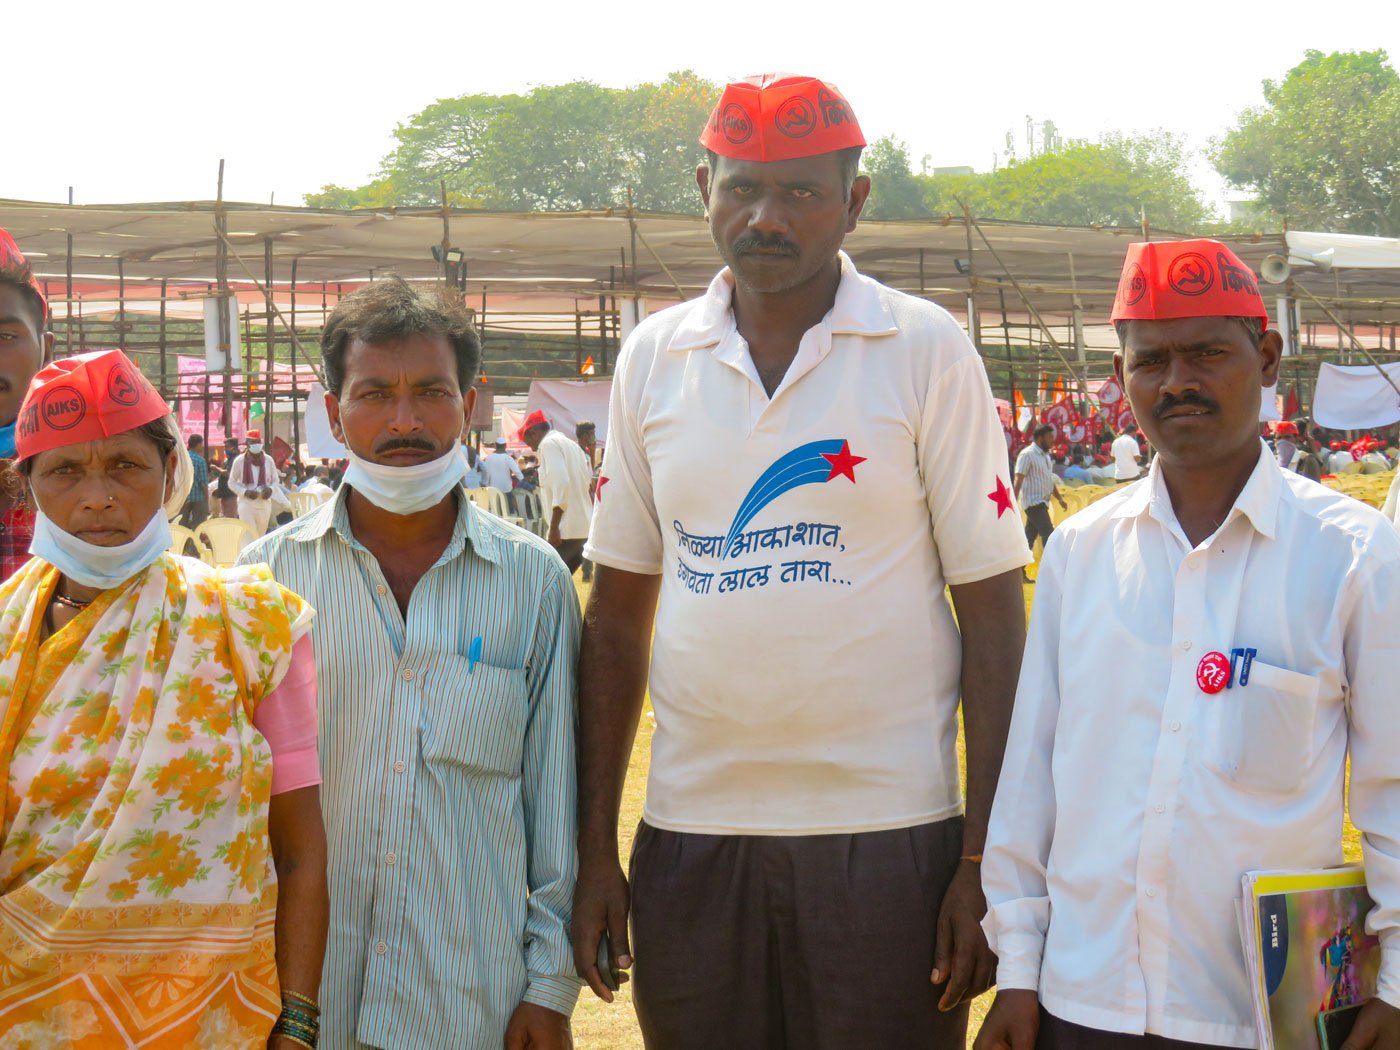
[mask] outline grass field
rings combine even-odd
[[[580,1050],[641,1050],[643,1045],[632,1008],[629,987],[625,984],[612,1005],[604,1003],[585,987],[573,1018],[575,1044]],[[624,864],[630,851],[633,835],[642,811],[654,720],[648,703],[645,709],[631,758],[622,804],[620,827],[620,849]],[[970,1047],[992,998],[991,993],[974,1001],[968,1039]],[[1348,862],[1356,862],[1360,859],[1359,836],[1348,821],[1343,835]],[[1025,589],[1028,617],[1035,589],[1028,585]],[[581,601],[586,601],[588,587],[575,579]],[[958,745],[960,764],[963,757],[961,734]]]

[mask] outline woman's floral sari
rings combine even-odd
[[[0,1050],[46,1047],[253,1047],[263,1045],[280,1006],[273,936],[277,889],[267,834],[272,754],[250,719],[257,704],[286,674],[294,640],[307,631],[312,612],[301,599],[277,586],[264,567],[219,571],[166,554],[130,582],[104,593],[52,637],[39,642],[43,613],[58,580],[57,570],[36,558],[0,588],[0,781],[5,790],[0,839]]]

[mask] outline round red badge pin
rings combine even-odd
[[[1198,687],[1207,694],[1216,694],[1225,689],[1229,682],[1231,670],[1229,660],[1224,654],[1217,651],[1208,653],[1203,657],[1198,665],[1196,676]]]

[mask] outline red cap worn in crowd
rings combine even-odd
[[[699,139],[701,145],[718,155],[742,161],[771,162],[802,158],[867,145],[848,102],[835,86],[810,77],[772,73],[749,77],[727,85]]]
[[[1142,242],[1129,245],[1110,319],[1115,322],[1122,320],[1161,320],[1194,317],[1240,317],[1259,318],[1267,330],[1268,316],[1254,273],[1227,246],[1215,240],[1199,239],[1170,242]]]
[[[542,410],[535,410],[526,417],[517,433],[517,439],[522,441],[525,434],[532,429],[540,425],[549,426],[549,421]]]
[[[31,382],[19,412],[16,433],[17,460],[24,460],[46,450],[97,440],[124,433],[171,413],[168,404],[122,351],[110,350],[81,354],[52,363],[39,371]]]
[[[43,321],[47,321],[48,313],[47,300],[40,285],[34,276],[28,261],[19,248],[12,235],[4,229],[0,229],[0,267],[21,270],[25,275],[30,288],[34,291],[40,300]]]
[[[260,442],[262,439],[262,435],[260,429],[250,429],[246,431],[245,440],[249,442]]]
[[[1284,436],[1295,437],[1299,436],[1298,428],[1291,422],[1285,421],[1276,424],[1274,430],[1275,435]]]

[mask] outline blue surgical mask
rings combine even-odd
[[[351,449],[347,448],[349,463],[343,480],[377,507],[398,515],[414,514],[435,506],[456,486],[463,481],[467,468],[464,457],[458,453],[455,444],[444,455],[430,462],[400,467],[393,467],[371,462],[360,457]]]
[[[105,590],[115,587],[147,568],[172,545],[173,540],[167,517],[159,507],[143,530],[133,541],[117,546],[101,546],[90,543],[60,528],[38,508],[36,515],[30,549],[31,554],[55,566],[62,574],[80,585]]]

